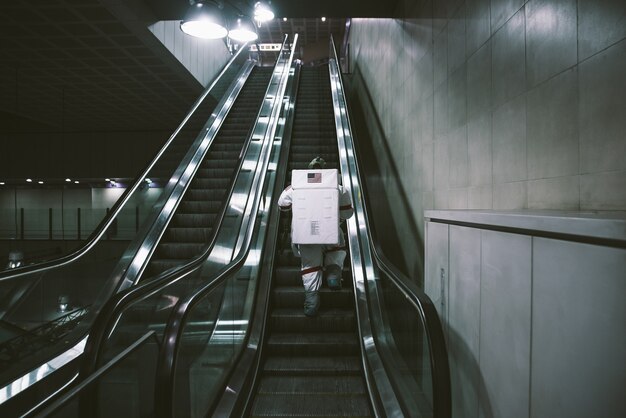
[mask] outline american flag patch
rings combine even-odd
[[[321,173],[317,172],[319,173],[307,173],[307,183],[321,183]]]

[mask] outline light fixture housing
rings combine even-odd
[[[222,14],[218,6],[214,3],[210,1],[199,1],[190,6],[183,21],[181,21],[180,26],[181,30],[185,33],[192,36],[204,39],[217,39],[224,38],[228,32],[223,22]]]
[[[239,17],[233,24],[231,29],[228,33],[228,37],[232,40],[241,43],[254,41],[259,38],[255,26],[251,19],[244,17]]]
[[[263,2],[257,2],[254,6],[254,19],[260,22],[266,22],[272,20],[274,17],[274,13],[267,3]]]

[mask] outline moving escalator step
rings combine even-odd
[[[321,306],[316,317],[306,317],[303,312],[304,292],[302,283],[300,260],[284,245],[280,245],[276,257],[267,336],[265,340],[265,358],[250,415],[254,417],[282,417],[289,416],[312,417],[369,417],[373,416],[363,374],[351,272],[349,268],[344,268],[342,290],[330,291],[323,282],[320,292]],[[336,132],[328,71],[327,67],[303,67],[301,73],[296,103],[288,165],[289,169],[305,169],[313,157],[320,155],[327,161],[327,168],[339,168]]]
[[[362,417],[372,417],[367,399],[364,395],[324,394],[314,394],[304,393],[302,394],[267,394],[258,396],[253,409],[252,417],[351,417],[355,418]]]
[[[157,248],[144,276],[149,277],[196,257],[205,249],[212,229],[222,207],[227,193],[233,180],[238,160],[246,139],[254,123],[272,73],[272,68],[255,67],[252,71],[214,139],[213,143],[190,184],[164,234],[164,238]]]

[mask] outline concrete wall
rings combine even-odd
[[[607,417],[626,416],[623,389],[626,384],[626,371],[623,366],[626,350],[626,310],[622,300],[626,290],[626,249],[622,248],[432,222],[426,222],[426,291],[435,303],[444,324],[450,359],[453,417]]]
[[[421,17],[402,19],[354,19],[350,35],[352,79],[356,95],[362,100],[371,101],[401,178],[423,240],[423,209],[523,209],[626,210],[626,76],[626,33],[625,2],[617,0],[478,0],[450,1],[404,2],[404,14]]]
[[[205,88],[222,69],[231,57],[224,40],[208,40],[196,38],[185,34],[179,28],[180,21],[162,21],[152,24],[149,29]]]

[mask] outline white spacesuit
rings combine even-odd
[[[322,276],[324,272],[327,285],[332,290],[341,290],[341,274],[346,254],[345,239],[340,230],[338,244],[303,244],[293,245],[294,253],[301,257],[301,273],[305,292],[304,313],[308,316],[316,316],[319,306],[319,292],[322,282]],[[350,196],[343,186],[339,185],[339,216],[342,222],[353,215],[352,201]],[[278,203],[281,211],[290,211],[292,206],[292,197],[293,189],[288,185],[279,198]],[[323,169],[326,161],[317,156],[309,165],[309,169]]]

